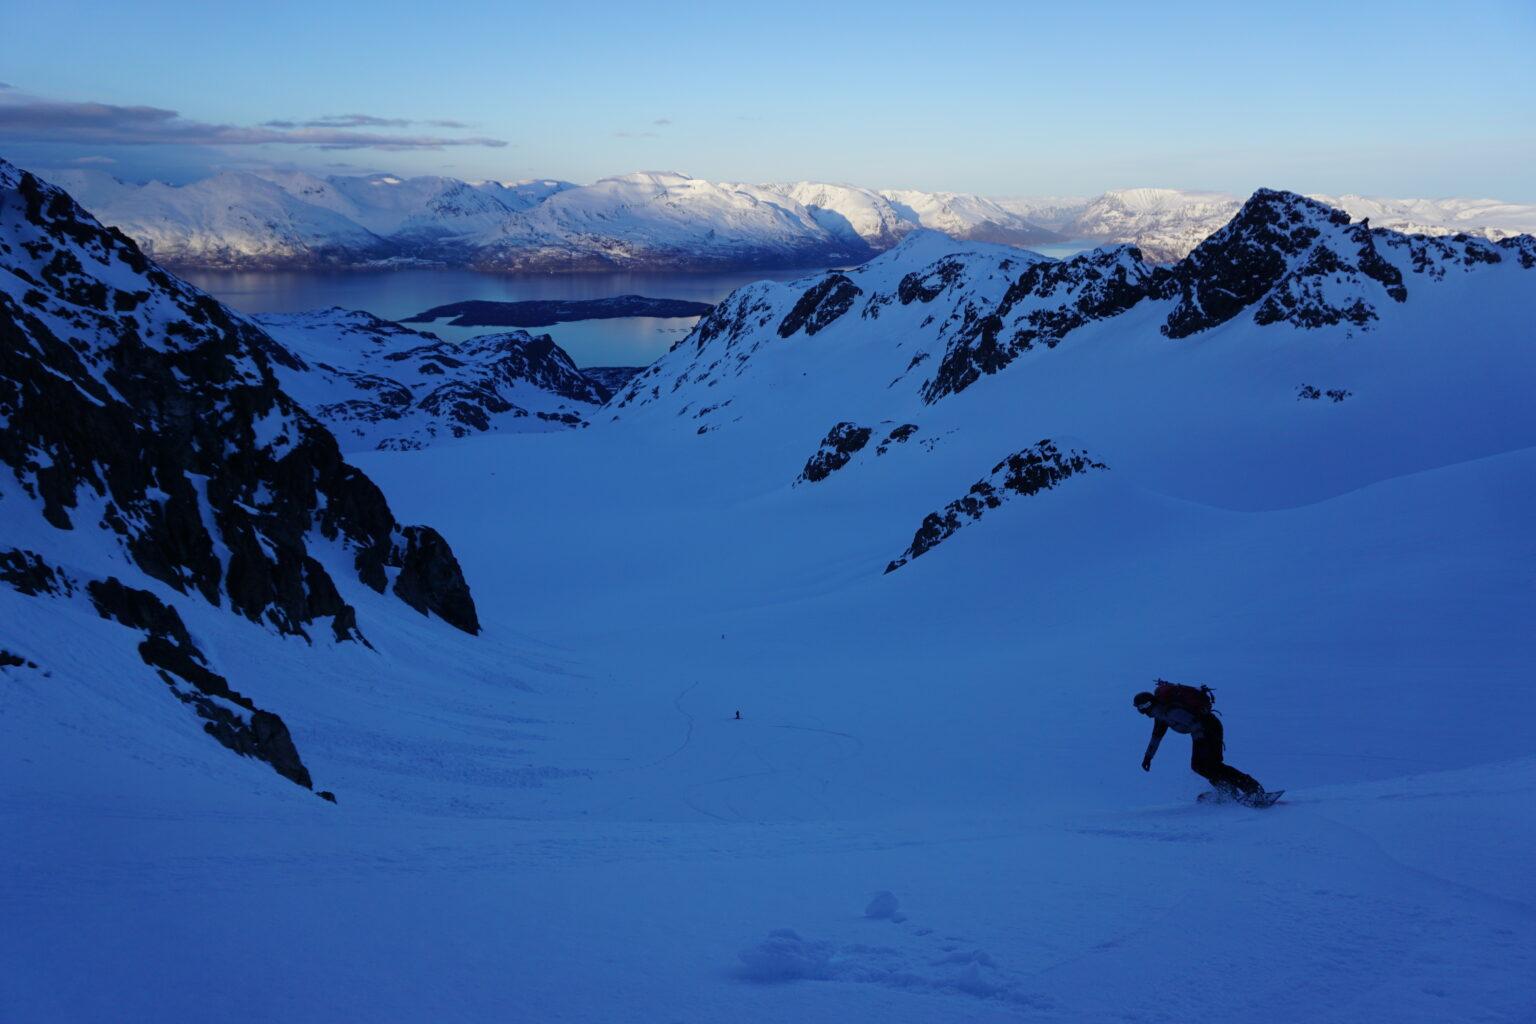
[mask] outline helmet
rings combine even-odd
[[[1144,712],[1149,710],[1155,704],[1155,698],[1152,693],[1143,691],[1135,695],[1133,699],[1133,703],[1137,710]]]

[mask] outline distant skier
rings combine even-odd
[[[1251,804],[1267,807],[1279,794],[1268,794],[1255,779],[1224,762],[1223,722],[1213,713],[1211,693],[1208,687],[1195,688],[1158,679],[1155,692],[1138,692],[1133,699],[1136,709],[1154,720],[1151,738],[1142,762],[1142,769],[1147,772],[1168,728],[1192,737],[1191,769],[1208,780],[1219,795]]]

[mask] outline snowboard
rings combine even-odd
[[[1244,799],[1240,797],[1230,796],[1214,790],[1201,793],[1196,797],[1199,802],[1219,803],[1238,802],[1254,808],[1267,808],[1276,803],[1284,793],[1284,790],[1272,791],[1263,791],[1251,798]]]

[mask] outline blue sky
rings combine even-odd
[[[546,176],[584,182],[609,174],[665,168],[719,181],[821,180],[999,195],[1093,194],[1108,188],[1144,185],[1246,191],[1262,185],[1311,192],[1399,196],[1483,196],[1536,203],[1536,7],[1527,0],[1445,3],[993,3],[515,3],[442,2],[403,8],[350,1],[225,5],[181,0],[57,0],[8,7],[0,53],[0,155],[34,169],[95,165],[129,179],[187,180],[217,170],[272,163],[341,174],[372,171],[510,180]]]

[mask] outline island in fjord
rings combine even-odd
[[[651,298],[637,295],[623,295],[593,300],[537,300],[510,302],[471,300],[434,307],[401,322],[406,323],[426,323],[453,316],[450,325],[462,327],[542,327],[564,322],[633,317],[673,318],[703,316],[713,309],[712,304],[685,300]]]

